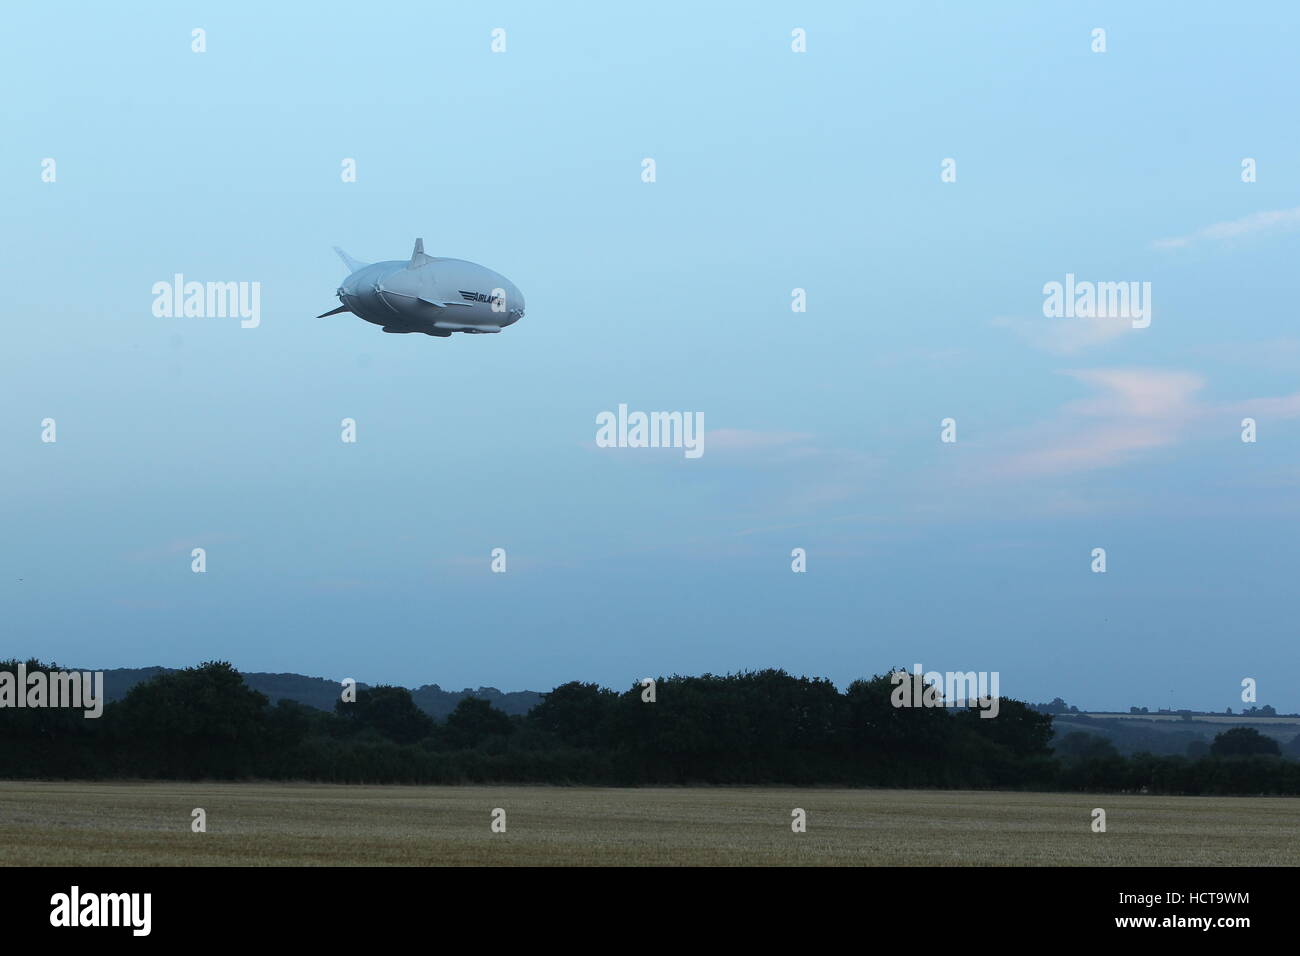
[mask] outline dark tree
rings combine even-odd
[[[135,768],[148,775],[192,777],[239,777],[254,774],[266,743],[266,696],[245,686],[242,676],[229,663],[213,661],[183,670],[161,674],[132,688],[120,705],[120,731],[135,754]]]
[[[602,741],[618,697],[614,691],[602,688],[596,684],[573,681],[559,686],[543,696],[543,700],[528,713],[528,721],[539,729],[553,733],[566,743],[577,746],[594,746]]]
[[[372,731],[399,744],[413,743],[430,735],[434,728],[434,721],[415,704],[408,688],[386,685],[358,689],[355,702],[337,701],[335,711],[353,732]]]
[[[1276,740],[1261,733],[1256,729],[1248,727],[1237,727],[1217,735],[1210,749],[1211,754],[1217,756],[1264,755],[1280,755],[1280,748]]]
[[[447,718],[445,732],[449,742],[456,747],[474,747],[492,737],[503,737],[513,733],[514,725],[508,715],[492,706],[489,701],[472,697],[462,699]]]

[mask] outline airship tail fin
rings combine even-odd
[[[339,247],[335,246],[334,250],[346,265],[350,272],[354,272],[364,267],[368,264],[355,259],[349,255]]]
[[[412,269],[418,268],[432,261],[431,257],[425,254],[422,238],[416,238],[413,253],[407,268]]]
[[[331,311],[329,311],[317,317],[318,318],[322,318],[339,314],[351,311],[347,306],[342,306]]]

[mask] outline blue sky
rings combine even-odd
[[[645,675],[774,667],[846,681],[898,665],[999,671],[1004,695],[1105,709],[1140,705],[1240,709],[1240,679],[1257,678],[1261,703],[1300,711],[1294,613],[1300,447],[1300,346],[1293,279],[1300,242],[1300,132],[1293,121],[1297,11],[1291,4],[949,4],[353,5],[158,4],[73,11],[13,10],[0,49],[11,75],[1,171],[8,324],[0,362],[0,584],[7,652],[92,668],[230,660],[241,668],[402,683],[544,689],[573,678],[622,687]],[[407,257],[417,235],[431,254],[470,259],[509,276],[527,296],[527,316],[499,336],[390,336],[348,315],[319,320],[343,274],[332,244],[365,261]],[[1042,316],[1043,285],[1065,277],[1152,283],[1152,326]],[[595,447],[595,416],[618,405],[704,413],[706,452]],[[151,286],[179,272],[191,280],[260,282],[262,322],[153,316]],[[790,572],[793,547],[808,549],[808,573]],[[1108,573],[1090,572],[1092,548],[1107,548]],[[207,549],[207,573],[190,572],[191,548]],[[508,573],[489,572],[494,547],[507,549]],[[938,441],[944,417],[957,419],[958,442]],[[357,443],[339,441],[342,418],[358,421]],[[1245,416],[1258,420],[1258,442],[1239,441]],[[1241,182],[1242,158],[1258,160],[1258,182]],[[807,289],[807,313],[790,311],[793,288]],[[40,441],[42,419],[57,420],[57,443]],[[807,53],[790,51],[793,28],[807,30]],[[192,28],[207,30],[207,52],[191,52]],[[1090,51],[1092,28],[1106,29],[1107,52]],[[342,159],[356,159],[357,182],[340,181]],[[641,182],[642,158],[656,159],[657,181]],[[57,181],[40,181],[45,157],[56,159]],[[506,53],[489,50],[496,27],[506,30]],[[958,181],[939,181],[950,156]]]

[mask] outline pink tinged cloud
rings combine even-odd
[[[1259,418],[1286,419],[1300,417],[1300,392],[1291,395],[1272,398],[1259,398],[1247,400],[1228,406],[1232,412],[1246,416]]]
[[[1026,476],[1089,470],[1123,463],[1136,454],[1177,443],[1187,423],[1199,414],[1194,396],[1204,385],[1204,379],[1192,373],[1171,371],[1131,369],[1097,369],[1067,372],[1072,377],[1099,390],[1096,396],[1066,403],[1052,424],[1034,430],[1021,439],[1039,447],[1007,456],[995,471]]]
[[[1008,329],[1032,347],[1055,355],[1070,355],[1105,344],[1130,332],[1132,328],[1131,320],[1111,318],[1045,318],[1040,316],[1032,319],[1005,317],[995,318],[991,324],[995,327]]]
[[[1079,381],[1093,386],[1103,393],[1099,396],[1069,403],[1066,408],[1079,415],[1147,419],[1174,419],[1186,417],[1194,407],[1194,395],[1206,384],[1200,376],[1186,372],[1132,369],[1093,369],[1065,373]]]
[[[1147,451],[1177,444],[1192,433],[1191,424],[1207,424],[1220,432],[1236,425],[1242,415],[1274,420],[1300,417],[1300,392],[1285,396],[1256,398],[1230,403],[1205,402],[1197,398],[1206,381],[1200,376],[1189,372],[1142,369],[1093,369],[1064,373],[1098,390],[1094,396],[1065,403],[1053,422],[1021,434],[1019,442],[1038,446],[1006,457],[995,466],[996,473],[1026,476],[1081,471],[1122,464]]]

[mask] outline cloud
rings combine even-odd
[[[1224,406],[1226,410],[1246,416],[1279,419],[1300,417],[1300,392],[1291,395],[1273,398],[1257,398]]]
[[[1275,420],[1300,418],[1300,392],[1278,397],[1261,397],[1226,403],[1208,402],[1198,398],[1206,380],[1191,372],[1142,369],[1096,369],[1064,372],[1095,390],[1095,395],[1066,403],[1052,421],[1020,433],[1011,442],[1031,448],[1001,454],[991,469],[995,474],[1028,476],[1084,471],[1124,464],[1146,452],[1179,444],[1193,434],[1192,426],[1203,422],[1214,428],[1236,427],[1242,415]]]
[[[1053,318],[1041,317],[1034,319],[998,317],[990,323],[995,327],[1008,329],[1035,348],[1055,355],[1069,355],[1104,344],[1132,330],[1132,323],[1129,319],[1106,318]]]
[[[951,347],[942,348],[926,347],[896,349],[871,355],[868,359],[872,365],[884,368],[893,368],[904,367],[914,370],[919,366],[950,367],[963,359],[967,353],[963,349]]]
[[[1269,339],[1243,341],[1235,340],[1223,341],[1191,347],[1190,351],[1197,355],[1213,359],[1217,362],[1229,362],[1251,366],[1255,371],[1263,368],[1289,370],[1300,368],[1300,338],[1283,336]]]
[[[214,544],[236,542],[242,540],[242,536],[219,532],[203,534],[197,534],[189,538],[179,539],[164,543],[154,544],[122,553],[121,557],[125,560],[133,562],[157,562],[174,559],[177,555],[184,555],[187,563],[192,549],[198,547],[209,548]]]
[[[1188,372],[1133,369],[1095,369],[1065,372],[1078,381],[1094,386],[1102,392],[1100,396],[1068,403],[1067,407],[1076,413],[1087,415],[1165,421],[1181,419],[1190,411],[1193,397],[1205,384],[1200,376]]]
[[[735,451],[744,452],[765,450],[786,447],[799,443],[807,442],[812,437],[804,433],[732,429],[707,429],[705,436],[705,448],[710,451]]]
[[[862,496],[870,486],[879,464],[875,457],[859,450],[824,446],[812,434],[796,432],[731,429],[713,429],[706,433],[704,445],[706,452],[700,461],[723,468],[744,468],[749,477],[751,493],[764,497],[766,510],[782,513],[801,513]]]
[[[377,582],[358,578],[329,578],[316,581],[311,586],[311,590],[319,592],[334,593],[346,593],[360,591],[371,590],[376,587]]]
[[[1300,207],[1289,209],[1258,212],[1240,219],[1212,224],[1185,236],[1159,240],[1153,243],[1154,248],[1176,248],[1188,246],[1195,242],[1231,239],[1252,234],[1271,229],[1288,229],[1300,226]]]
[[[1197,415],[1195,395],[1205,384],[1199,376],[1186,372],[1133,369],[1098,369],[1063,373],[1097,389],[1098,395],[1066,403],[1051,423],[1021,434],[1019,442],[1037,447],[1005,456],[995,467],[994,471],[1028,476],[1096,469],[1123,463],[1139,453],[1176,443],[1184,426]]]

